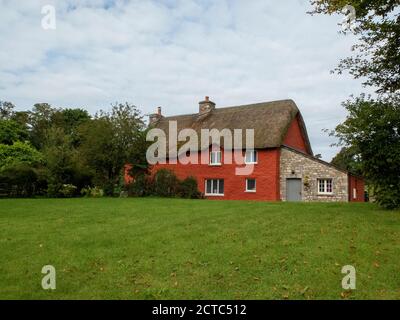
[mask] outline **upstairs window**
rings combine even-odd
[[[318,194],[325,195],[329,195],[333,194],[333,184],[332,179],[318,179]]]
[[[210,159],[209,164],[212,165],[221,165],[221,151],[211,151],[210,154]]]
[[[257,152],[256,150],[252,150],[250,151],[246,151],[245,156],[245,163],[248,164],[257,164]]]
[[[206,190],[205,195],[208,196],[223,196],[224,194],[224,180],[222,179],[207,179],[206,182]]]

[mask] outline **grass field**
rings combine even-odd
[[[0,299],[253,299],[400,299],[400,212],[383,211],[371,204],[304,204],[158,199],[103,199],[54,199],[0,200]],[[341,286],[343,275],[340,268],[345,265],[353,265],[357,271],[357,290],[345,293]],[[43,265],[53,265],[57,272],[57,290],[45,291],[41,286]]]

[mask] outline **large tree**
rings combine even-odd
[[[353,154],[361,160],[361,169],[366,179],[374,188],[374,194],[378,202],[385,207],[390,208],[395,208],[400,207],[400,95],[391,96],[377,100],[362,95],[362,96],[345,102],[344,105],[349,114],[345,122],[337,126],[335,134],[340,140],[340,142],[350,148]]]
[[[144,123],[140,112],[136,106],[127,103],[123,104],[117,103],[113,104],[110,112],[100,111],[92,121],[82,124],[79,129],[81,144],[78,148],[82,158],[86,159],[86,163],[95,171],[95,183],[100,185],[106,188],[106,193],[110,195],[113,191],[113,186],[118,183],[125,164],[130,163],[136,163],[143,160],[145,153],[143,138]]]
[[[35,104],[32,110],[29,114],[29,120],[31,141],[34,146],[39,149],[43,149],[46,138],[46,133],[52,126],[52,118],[56,112],[56,109],[51,106],[50,104],[46,103],[39,103]]]
[[[336,13],[343,14],[344,7],[351,5],[355,10],[355,14],[356,18],[353,29],[345,30],[342,32],[352,32],[358,37],[358,41],[352,48],[354,54],[350,57],[344,58],[336,69],[337,72],[347,71],[356,79],[360,78],[365,79],[363,83],[367,86],[372,86],[376,88],[378,93],[393,93],[400,90],[400,2],[397,0],[310,0],[314,7],[313,13],[333,14]]]
[[[354,27],[343,32],[353,32],[359,39],[353,47],[353,55],[341,60],[336,70],[339,74],[347,70],[356,79],[362,78],[364,86],[370,86],[376,89],[377,97],[362,95],[356,98],[353,97],[343,104],[348,112],[347,120],[336,127],[334,133],[339,139],[339,144],[343,145],[347,151],[338,156],[335,161],[349,160],[349,151],[353,158],[358,160],[358,167],[374,190],[375,196],[378,202],[385,207],[390,208],[400,207],[400,177],[399,173],[400,159],[400,139],[399,135],[400,121],[400,26],[400,1],[394,0],[311,0],[314,7],[313,13],[332,14],[337,13],[348,14],[342,9],[354,7],[355,13]]]
[[[0,119],[11,119],[14,113],[15,106],[13,103],[6,101],[0,101]]]
[[[0,144],[6,144],[10,145],[18,141],[23,141],[27,140],[29,135],[27,130],[24,126],[17,122],[13,120],[6,120],[0,119]]]
[[[362,171],[360,153],[356,148],[352,146],[347,146],[349,147],[342,147],[342,148],[338,154],[332,159],[331,164],[332,164],[339,168],[343,170],[345,170],[355,175],[362,175]]]
[[[64,185],[69,184],[76,186],[78,191],[91,183],[91,173],[90,168],[86,167],[82,159],[73,145],[71,135],[66,134],[63,128],[55,126],[47,130],[43,148],[43,153],[45,161],[48,185],[48,194],[51,196],[60,196]]]

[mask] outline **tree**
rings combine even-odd
[[[17,122],[12,120],[6,120],[0,119],[0,144],[4,144],[11,145],[15,142],[18,141],[23,141],[27,140],[29,135],[27,129]]]
[[[331,164],[332,164],[339,168],[343,170],[345,170],[355,175],[357,175],[361,176],[362,174],[361,160],[361,156],[357,151],[356,153],[355,148],[350,146],[351,147],[342,147],[342,148],[338,154],[332,159]]]
[[[13,145],[0,144],[0,170],[2,170],[9,166],[12,166],[16,164],[25,164],[31,166],[37,166],[43,163],[43,157],[41,153],[34,148],[27,142],[22,142],[18,141],[11,144]]]
[[[73,146],[71,142],[71,136],[66,134],[62,128],[54,126],[46,131],[46,138],[44,143],[43,152],[46,164],[48,188],[48,194],[51,196],[59,196],[64,195],[63,189],[65,185],[72,185],[76,187],[76,194],[78,194],[82,188],[91,184],[91,171],[83,164],[82,160],[77,151]]]
[[[27,196],[31,196],[40,191],[41,184],[40,183],[41,181],[37,170],[29,165],[21,163],[18,164],[16,163],[0,171],[0,178],[2,189],[5,194],[10,197]]]
[[[9,119],[13,116],[15,107],[13,103],[5,101],[0,101],[0,119]]]
[[[112,142],[113,130],[111,123],[106,119],[102,118],[98,118],[83,124],[78,128],[78,130],[81,143],[78,149],[78,153],[88,167],[89,167],[93,170],[94,178],[94,184],[102,187],[109,181],[114,181],[115,177],[118,172],[119,165],[115,159],[118,155],[115,147]]]
[[[361,171],[367,180],[374,187],[374,193],[378,203],[387,208],[395,208],[400,207],[400,99],[399,95],[376,99],[362,95],[363,96],[345,102],[344,107],[348,110],[349,114],[345,122],[336,127],[335,134],[339,139],[339,143],[351,148],[351,152],[361,159],[360,166]]]
[[[343,104],[349,114],[345,122],[337,126],[334,133],[339,139],[339,144],[347,148],[334,161],[345,162],[349,165],[358,164],[356,169],[360,170],[374,190],[375,199],[383,206],[389,208],[400,207],[400,177],[398,168],[400,163],[399,124],[400,54],[400,2],[396,0],[310,0],[314,7],[313,13],[320,13],[327,14],[340,13],[347,4],[353,6],[356,12],[355,28],[351,30],[358,38],[358,42],[351,48],[355,55],[341,60],[336,70],[339,74],[346,70],[356,79],[365,79],[363,85],[375,87],[378,96],[374,98],[363,95],[357,98],[352,98]]]
[[[46,131],[52,127],[52,119],[57,110],[47,103],[40,103],[34,105],[32,112],[30,112],[29,116],[29,120],[31,141],[34,146],[39,150],[43,148],[46,137]]]
[[[140,112],[135,105],[115,103],[110,112],[101,111],[96,115],[94,120],[83,124],[79,129],[81,142],[79,149],[80,154],[85,158],[88,165],[94,169],[95,173],[95,183],[107,189],[105,194],[112,194],[114,185],[118,184],[125,164],[134,162],[136,164],[145,164],[145,146],[144,123]]]
[[[341,61],[336,69],[339,74],[346,70],[356,79],[365,78],[364,85],[377,87],[377,93],[394,93],[399,91],[400,85],[400,2],[395,0],[311,0],[311,4],[315,6],[311,14],[318,13],[327,14],[342,13],[343,8],[347,5],[351,5],[355,8],[356,16],[355,26],[353,33],[358,36],[358,43],[353,46],[352,50],[355,54],[351,57],[346,58]]]
[[[72,109],[68,108],[66,109],[60,109],[54,112],[51,118],[51,122],[52,126],[55,126],[63,129],[65,133],[71,137],[71,142],[74,146],[78,146],[80,142],[77,130],[80,125],[90,120],[91,118],[88,112],[85,110],[77,108],[78,109]]]

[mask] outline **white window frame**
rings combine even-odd
[[[317,190],[319,195],[333,195],[333,186],[334,187],[333,183],[333,179],[331,178],[321,178],[317,180]],[[331,181],[331,189],[332,191],[330,192],[326,191],[328,190],[328,181]],[[323,180],[323,182],[324,188],[323,186],[324,191],[320,191],[320,184]]]
[[[224,196],[224,193],[213,193],[214,188],[214,182],[217,182],[217,188],[218,192],[220,188],[219,184],[221,180],[224,181],[224,179],[205,179],[205,196]],[[207,191],[207,181],[211,181],[211,191],[213,192],[209,193]],[[224,184],[224,191],[225,189],[225,182]]]
[[[353,188],[353,199],[357,199],[357,188]]]
[[[210,151],[209,156],[209,165],[212,166],[221,166],[222,164],[222,152],[220,151]],[[218,162],[212,162],[212,155],[214,155],[214,159]],[[219,163],[218,161],[219,159]]]
[[[257,187],[257,183],[255,178],[246,178],[246,188],[245,192],[252,193],[256,193]],[[254,190],[249,190],[248,187],[248,181],[250,180],[254,180],[255,186]]]
[[[258,162],[258,154],[257,150],[247,150],[249,151],[245,151],[245,164],[257,164]],[[247,155],[250,153],[255,155],[250,158],[254,160],[248,162],[247,159]]]

